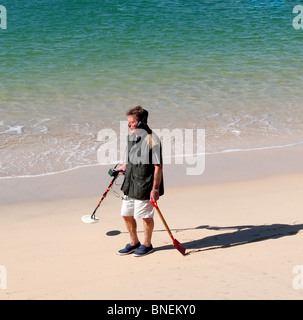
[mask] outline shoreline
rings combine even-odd
[[[241,181],[272,176],[280,176],[286,174],[294,174],[303,172],[303,163],[299,160],[303,158],[303,145],[299,144],[285,148],[261,149],[243,152],[243,150],[213,154],[206,154],[205,159],[205,169],[202,175],[187,175],[187,169],[192,167],[185,163],[179,164],[164,165],[164,176],[165,188],[184,186],[188,187],[199,185],[205,185]],[[98,165],[94,166],[83,167],[58,173],[39,176],[18,177],[14,178],[0,179],[0,205],[24,202],[47,201],[68,198],[74,198],[95,196],[98,197],[107,187],[110,181],[108,171],[114,165]],[[114,188],[119,193],[122,182],[122,176]]]
[[[205,156],[221,155],[231,153],[239,153],[246,152],[263,151],[281,149],[285,149],[298,146],[303,146],[303,141],[298,141],[300,142],[295,142],[284,145],[276,145],[260,147],[246,148],[238,148],[222,150],[223,151],[208,152],[191,155],[176,155],[171,158],[175,159],[180,158],[185,158],[189,157],[196,158],[199,156]],[[110,164],[101,163],[101,164],[89,164],[61,170],[57,171],[44,173],[33,175],[10,176],[4,177],[0,177],[0,183],[1,180],[18,179],[35,178],[51,176],[66,173],[83,169],[87,168],[108,167],[113,167],[116,163]],[[121,160],[117,162],[117,163],[121,163]],[[165,164],[165,157],[164,162]]]

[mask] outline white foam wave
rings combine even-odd
[[[11,133],[17,132],[15,133],[19,134],[23,134],[22,133],[23,126],[11,126],[7,125],[6,127],[7,129],[3,131],[0,131],[0,134]],[[1,123],[0,124],[2,126],[4,126],[3,122]]]
[[[208,156],[221,154],[241,152],[245,152],[258,151],[274,149],[287,148],[296,146],[303,145],[303,141],[296,142],[283,145],[277,145],[261,147],[249,148],[227,149],[220,151],[200,153],[191,154],[177,155],[172,156],[173,158],[188,157]],[[66,169],[57,171],[38,174],[32,175],[24,175],[14,176],[0,177],[0,180],[12,179],[27,178],[36,178],[56,175],[90,167],[107,166],[122,163],[122,159],[113,163],[97,163],[91,164],[81,165]],[[0,167],[1,169],[1,162]]]

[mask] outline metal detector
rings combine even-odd
[[[109,175],[113,177],[112,181],[111,182],[106,190],[103,195],[97,206],[93,212],[92,215],[88,215],[82,216],[81,220],[85,223],[89,224],[98,223],[100,219],[95,216],[96,212],[112,187],[113,187],[115,181],[118,177],[120,172],[124,174],[126,173],[123,171],[117,171],[114,169],[110,169],[108,173]]]

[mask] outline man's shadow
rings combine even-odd
[[[282,238],[286,236],[293,236],[303,229],[303,224],[296,224],[292,225],[282,224],[274,224],[270,225],[254,225],[232,226],[225,227],[207,226],[199,226],[190,230],[201,229],[224,231],[233,230],[236,231],[222,233],[183,243],[182,244],[187,250],[187,255],[198,252],[223,248],[228,248],[255,242]],[[175,248],[171,245],[167,245],[155,248],[157,250],[166,250]],[[190,229],[177,229],[178,232],[189,230]]]

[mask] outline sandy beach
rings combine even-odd
[[[121,200],[111,192],[96,215],[101,219],[98,224],[88,225],[81,222],[81,217],[92,212],[109,182],[105,167],[93,167],[45,177],[0,180],[1,197],[0,213],[0,264],[7,270],[7,288],[0,290],[0,300],[26,299],[131,299],[174,299],[179,300],[196,299],[303,299],[303,291],[300,275],[293,272],[295,267],[303,265],[302,238],[303,221],[302,217],[303,171],[302,160],[303,146],[288,148],[214,155],[206,157],[206,172],[200,177],[184,176],[184,169],[179,166],[169,166],[165,167],[166,194],[158,203],[176,239],[186,247],[187,255],[183,256],[175,249],[159,217],[155,216],[155,231],[153,237],[154,254],[139,259],[132,256],[120,257],[114,253],[128,243],[128,235],[120,215]],[[138,221],[139,231],[142,236],[142,222]],[[119,185],[114,189],[119,192]]]

